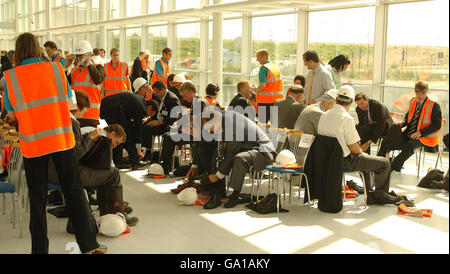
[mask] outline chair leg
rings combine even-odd
[[[23,216],[22,205],[20,197],[16,192],[15,195],[18,203],[19,219],[19,238],[22,238],[23,236]]]
[[[279,219],[279,208],[280,200],[279,195],[280,197],[279,192],[279,186],[280,176],[277,176],[277,187],[276,185],[277,191],[277,215]]]
[[[292,174],[290,174],[288,175],[289,181],[288,181],[289,183],[289,203],[291,203],[292,189]]]
[[[417,171],[417,177],[419,177],[421,165],[421,158],[422,146],[419,150],[418,162],[417,162],[417,158],[416,156],[416,163],[419,163],[418,164]],[[417,153],[416,155],[417,156]]]
[[[10,193],[11,208],[10,209],[10,219],[12,224],[12,228],[15,229],[15,208],[14,193]]]
[[[3,206],[3,210],[2,215],[5,215],[6,213],[6,198],[4,193],[2,194]]]
[[[342,189],[343,197],[343,201],[346,202],[345,188],[346,184],[345,180],[345,176],[343,173],[342,179],[342,183],[343,191]]]
[[[364,178],[364,174],[361,172],[359,172],[360,177],[362,181],[364,190],[364,206],[367,207],[367,190],[366,183]]]
[[[310,191],[308,178],[306,174],[303,174],[305,178],[306,182],[306,186],[308,198],[309,209],[311,206],[311,202],[312,204],[313,205],[314,205],[314,201],[311,201]],[[300,182],[300,188],[301,186],[301,180]]]

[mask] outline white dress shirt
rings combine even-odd
[[[318,127],[318,134],[330,137],[334,137],[337,138],[342,148],[344,157],[347,157],[351,152],[348,146],[356,143],[360,141],[360,137],[356,129],[354,121],[351,115],[347,112],[343,106],[336,104],[334,107],[321,116]]]

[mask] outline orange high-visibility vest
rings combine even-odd
[[[105,78],[103,83],[104,85],[105,97],[116,94],[122,92],[129,92],[130,88],[128,80],[126,74],[128,67],[127,63],[123,62],[119,62],[116,69],[114,71],[111,61],[110,63],[104,64]]]
[[[274,103],[278,99],[283,99],[282,81],[280,72],[278,68],[275,64],[270,62],[263,65],[268,69],[268,74],[266,80],[266,85],[265,89],[257,93],[256,99],[258,103]]]
[[[153,73],[151,81],[151,85],[152,84],[157,81],[158,81],[158,79],[156,71],[156,63],[159,61],[161,63],[163,70],[163,76],[167,79],[168,75],[170,74],[170,70],[165,61],[161,58],[159,60],[155,62],[155,67],[154,65]],[[167,87],[167,80],[165,80],[163,81]]]
[[[60,61],[61,59],[64,60],[66,59],[60,54],[54,59],[53,63],[54,62],[62,63]]]
[[[433,107],[435,102],[427,98],[422,108],[417,127],[417,132],[431,125],[431,116]],[[437,145],[439,141],[439,134],[438,134],[440,130],[432,133],[426,136],[418,137],[421,143],[427,146],[433,147]],[[411,99],[407,119],[407,123],[409,124],[413,118],[416,107],[417,102],[417,98],[415,97]]]
[[[148,58],[147,61],[144,57],[142,60],[141,58],[142,68],[145,72],[146,71],[148,70],[148,66],[150,62],[150,61]]]
[[[208,102],[208,106],[212,106],[214,107],[219,103],[214,99],[213,99],[208,96],[204,97],[204,99]]]
[[[72,124],[70,116],[68,99],[67,80],[62,65],[54,62],[43,62],[19,66],[5,72],[5,77],[8,88],[8,93],[10,102],[19,123],[19,132],[20,148],[23,156],[28,158],[37,157],[48,154],[73,148],[75,144],[75,140],[72,128]]]
[[[149,89],[144,97],[144,100],[147,101],[152,100],[153,92],[153,90],[151,89]]]
[[[93,81],[90,76],[88,67],[82,68],[77,66],[72,70],[71,75],[72,84],[71,86],[72,90],[79,90],[84,92],[88,94],[90,99],[90,107],[88,111],[84,114],[82,118],[85,118],[99,120],[100,116],[101,90],[101,85],[96,85]]]

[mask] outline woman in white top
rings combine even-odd
[[[336,87],[336,89],[338,89],[342,86],[342,82],[339,74],[347,70],[351,62],[348,56],[340,54],[332,59],[331,59],[326,67],[330,72],[331,74]]]

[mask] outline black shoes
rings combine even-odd
[[[116,168],[121,169],[128,169],[132,166],[130,164],[126,164],[122,163],[120,164],[115,166]]]
[[[138,162],[133,164],[132,163],[131,168],[133,170],[141,170],[145,168],[147,164],[141,161]]]
[[[351,189],[355,191],[359,194],[364,194],[364,188],[359,186],[357,183],[352,180],[348,181],[347,182],[347,186]]]
[[[394,204],[402,200],[402,198],[398,196],[393,196],[383,191],[375,191],[373,193],[376,199],[376,204],[380,205],[389,204]]]
[[[218,207],[222,204],[220,195],[216,193],[215,192],[208,202],[203,205],[204,209],[213,209]]]
[[[124,216],[126,220],[126,222],[128,226],[132,226],[136,225],[139,221],[140,220],[136,217],[129,217],[127,213],[122,212],[122,213]]]
[[[237,205],[241,203],[240,202],[239,198],[230,197],[229,199],[224,205],[225,208],[233,208]]]
[[[102,254],[106,253],[108,249],[107,248],[105,245],[100,245],[98,248],[88,251],[82,254]]]

